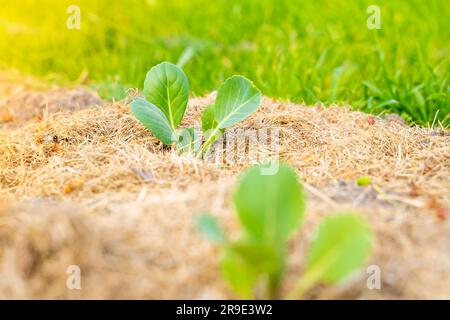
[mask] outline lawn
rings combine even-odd
[[[448,2],[444,0],[426,1],[419,0],[401,1],[306,1],[284,0],[209,1],[205,0],[176,1],[172,0],[124,1],[89,0],[33,1],[21,0],[20,5],[0,0],[0,69],[14,69],[63,84],[75,83],[88,75],[90,85],[96,87],[105,98],[122,98],[129,87],[141,87],[146,71],[153,65],[163,60],[181,63],[190,80],[191,91],[198,96],[217,88],[222,81],[236,72],[252,79],[265,95],[310,104],[318,103],[350,103],[354,108],[377,114],[393,112],[401,114],[407,121],[429,126],[439,120],[446,126],[450,125],[449,72],[450,31],[448,24],[450,13]],[[366,27],[367,6],[376,3],[381,9],[381,30],[371,30]],[[76,3],[81,9],[81,30],[71,30],[66,27],[67,7]]]

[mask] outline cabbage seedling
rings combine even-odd
[[[255,166],[246,171],[240,180],[234,195],[234,202],[238,218],[242,226],[242,235],[236,239],[228,239],[217,222],[211,215],[203,214],[198,217],[197,226],[203,235],[221,247],[220,267],[223,277],[237,294],[244,298],[265,297],[274,298],[278,297],[287,257],[286,242],[300,227],[304,212],[304,194],[302,186],[293,169],[283,163],[275,175],[261,175],[261,166]],[[309,252],[305,272],[295,285],[288,298],[300,297],[317,283],[332,284],[343,280],[362,265],[371,251],[371,233],[362,219],[355,214],[347,213],[330,216],[321,223],[312,242]]]
[[[199,145],[200,139],[193,128],[187,128],[181,131],[177,130],[186,110],[189,97],[189,85],[188,80],[182,69],[175,65],[167,62],[162,62],[151,69],[147,74],[144,84],[144,98],[136,98],[131,104],[131,112],[143,125],[165,144],[170,145],[175,142],[179,150],[183,152],[197,152],[197,158],[201,158],[204,152],[208,150],[212,143],[223,134],[224,130],[245,119],[253,113],[260,105],[261,92],[255,87],[251,81],[242,76],[235,75],[227,79],[219,89],[215,103],[206,107],[201,118],[201,125],[205,141],[203,145]]]
[[[209,105],[203,112],[202,117],[202,130],[206,140],[196,158],[200,158],[205,151],[209,148],[211,144],[223,134],[224,130],[249,117],[252,113],[256,111],[260,104],[261,93],[251,81],[242,76],[235,75],[227,79],[218,90],[216,101],[213,105]]]

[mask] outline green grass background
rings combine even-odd
[[[153,65],[163,60],[174,62],[184,60],[184,69],[189,78],[193,94],[200,95],[217,88],[224,79],[236,73],[242,74],[253,80],[265,95],[307,103],[350,103],[354,108],[375,113],[397,112],[412,122],[430,126],[435,117],[448,127],[450,109],[449,92],[450,8],[448,0],[392,0],[388,1],[314,0],[213,0],[146,0],[113,1],[103,0],[18,0],[13,2],[0,0],[0,69],[15,69],[61,83],[76,82],[82,72],[89,74],[90,83],[98,88],[103,96],[121,98],[128,87],[141,87],[147,70]],[[381,7],[381,30],[370,30],[366,27],[367,7],[372,3]],[[81,7],[81,30],[69,30],[66,26],[67,14],[66,9],[71,3]]]

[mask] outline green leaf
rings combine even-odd
[[[364,220],[354,214],[339,214],[326,218],[320,225],[310,248],[305,276],[309,277],[313,280],[327,284],[339,282],[356,270],[360,268],[370,253],[371,248],[372,236]]]
[[[244,258],[252,267],[257,273],[262,273],[271,274],[278,273],[284,264],[285,253],[283,247],[272,243],[266,243],[250,237],[245,237],[235,242],[231,245],[231,249]]]
[[[223,129],[231,126],[245,119],[259,107],[261,95],[259,90],[255,87],[251,81],[242,76],[232,76],[225,81],[223,85],[219,89],[214,107],[209,105],[204,112],[206,112],[202,117],[202,127],[206,137],[206,141],[198,153],[197,158],[201,158],[204,152],[208,150],[212,142],[219,138],[219,134],[223,134]],[[213,112],[215,121],[210,120]],[[205,130],[212,126],[213,130]]]
[[[180,153],[191,153],[199,148],[199,141],[198,136],[194,128],[182,128],[184,129],[179,129],[176,131],[176,135],[175,139],[177,142],[177,148]]]
[[[201,214],[197,219],[197,226],[200,232],[208,239],[215,243],[220,244],[224,243],[226,239],[224,234],[218,223],[216,218],[210,215],[206,214]]]
[[[272,286],[277,288],[285,261],[285,252],[281,248],[271,244],[265,243],[249,238],[243,238],[231,245],[225,248],[220,263],[223,276],[234,290],[245,298],[251,298],[256,285],[259,281],[265,281]]]
[[[295,172],[288,166],[281,164],[276,174],[272,175],[261,175],[261,165],[255,166],[247,170],[241,179],[234,197],[235,203],[239,218],[247,233],[258,239],[267,242],[275,243],[285,241],[300,225],[304,210],[304,200],[303,189],[297,178]]]
[[[177,65],[181,68],[185,66],[194,56],[196,52],[195,47],[193,46],[188,46],[181,54],[176,64]]]
[[[215,106],[214,104],[210,104],[203,110],[201,118],[202,122],[202,130],[204,133],[216,127],[217,127],[217,123],[214,118],[214,110]]]
[[[151,69],[147,74],[144,84],[144,95],[147,100],[148,101],[158,107],[166,116],[173,130],[176,129],[182,120],[187,106],[189,95],[189,84],[186,76],[182,69],[175,65],[167,62],[162,62]]]
[[[172,135],[173,131],[171,126],[168,120],[162,111],[152,104],[142,98],[137,98],[131,102],[131,111],[134,116],[149,130],[159,139],[165,144],[170,145],[172,142]]]
[[[209,104],[204,110],[201,117],[202,123],[202,130],[204,134],[207,140],[219,123],[215,120],[215,105],[213,104]],[[226,130],[222,129],[221,128],[215,136],[213,141],[217,140],[224,132]]]
[[[242,76],[232,76],[225,81],[223,85],[219,88],[215,104],[215,119],[217,122],[219,128],[227,128],[247,118],[251,114],[256,111],[260,104],[261,93],[253,84],[251,81]]]
[[[224,251],[221,257],[220,262],[220,266],[223,278],[227,281],[233,290],[244,299],[253,299],[253,290],[258,279],[258,275],[246,259],[234,251],[229,249]]]

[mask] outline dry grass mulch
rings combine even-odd
[[[69,108],[61,111],[42,113],[40,117],[0,131],[0,278],[0,298],[169,298],[192,299],[234,297],[220,277],[217,267],[218,250],[199,235],[194,226],[195,215],[203,209],[216,215],[230,233],[239,232],[230,199],[238,174],[251,164],[245,157],[224,158],[218,163],[188,161],[169,148],[163,146],[131,116],[126,102],[74,111]],[[368,263],[379,265],[382,271],[382,290],[368,290],[365,283],[367,275],[364,271],[343,284],[332,288],[318,287],[308,294],[307,298],[450,298],[450,224],[448,215],[450,182],[450,137],[447,130],[405,126],[396,116],[385,119],[350,110],[346,107],[308,107],[264,98],[261,109],[229,133],[232,138],[248,130],[270,129],[279,131],[280,145],[274,150],[271,145],[258,145],[258,159],[277,155],[296,169],[308,192],[307,210],[302,231],[288,243],[290,256],[283,292],[289,290],[290,285],[303,268],[305,252],[314,228],[325,215],[344,210],[356,211],[368,220],[376,235],[375,249]],[[215,97],[191,98],[183,126],[193,126],[199,122],[201,111]],[[80,265],[82,272],[82,291],[66,289],[67,267],[73,264]],[[356,186],[355,179],[363,175],[371,176],[373,183],[367,187]]]
[[[31,77],[25,77],[15,74],[0,72],[0,130],[16,128],[32,120],[36,121],[40,121],[43,116],[55,113],[59,111],[75,111],[101,104],[102,102],[98,94],[84,87],[67,88],[63,88],[42,83]]]

